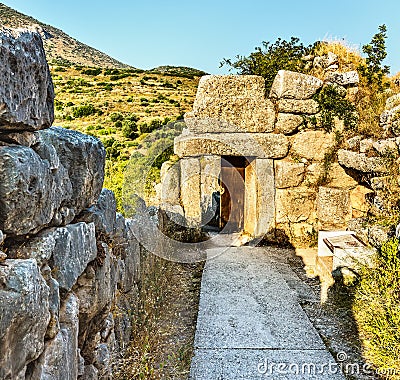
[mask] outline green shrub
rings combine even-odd
[[[379,32],[374,35],[370,43],[365,45],[362,47],[363,53],[368,54],[364,64],[360,65],[358,69],[361,75],[361,76],[365,78],[368,84],[376,84],[379,89],[382,90],[388,87],[388,83],[385,80],[385,75],[389,74],[390,70],[390,66],[382,66],[382,61],[387,57],[385,41],[387,37],[386,32],[386,25],[382,24],[384,25],[379,26]]]
[[[92,104],[88,104],[86,105],[79,106],[77,107],[73,107],[72,112],[74,118],[78,118],[92,115],[97,113],[98,111]]]
[[[123,135],[125,138],[134,139],[138,136],[138,128],[136,123],[137,122],[126,119],[125,119],[122,124],[122,131]]]
[[[102,69],[100,68],[88,68],[83,70],[82,69],[81,73],[86,75],[95,76],[100,75],[102,73]]]
[[[396,370],[400,374],[400,258],[398,249],[399,245],[399,241],[394,238],[383,244],[380,250],[377,265],[372,269],[364,269],[362,273],[361,280],[357,287],[355,292],[354,313],[358,326],[359,331],[364,344],[365,355],[380,372],[386,369]],[[389,376],[388,379],[398,379],[397,375]]]
[[[311,120],[313,123],[323,128],[328,132],[332,131],[334,124],[334,117],[337,117],[344,122],[345,127],[349,129],[356,129],[358,118],[355,106],[350,101],[343,97],[333,85],[328,85],[313,97],[320,105],[320,114],[317,120],[316,118]]]
[[[290,41],[283,40],[279,37],[274,43],[262,41],[262,47],[256,47],[255,52],[251,53],[248,57],[237,55],[234,60],[224,58],[220,64],[220,67],[226,65],[239,74],[248,75],[259,75],[265,78],[266,87],[266,91],[269,91],[271,87],[276,75],[279,70],[288,70],[300,72],[305,72],[306,63],[302,58],[312,52],[316,45],[307,47],[300,43],[298,38],[292,37]]]
[[[112,114],[111,112],[110,118],[112,122],[121,121],[124,119],[123,115],[119,112],[113,112]]]

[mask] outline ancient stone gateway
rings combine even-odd
[[[364,202],[358,197],[357,203],[363,203],[361,209],[351,202],[357,196],[351,196],[356,189],[358,194],[363,193],[354,179],[337,163],[333,163],[328,181],[321,185],[318,177],[322,174],[325,155],[333,149],[335,143],[334,134],[317,129],[307,121],[309,116],[319,113],[319,104],[311,98],[323,85],[322,81],[313,76],[281,70],[275,79],[270,94],[266,95],[264,79],[258,76],[205,76],[201,78],[192,111],[185,115],[186,129],[175,139],[174,152],[180,159],[176,164],[166,163],[162,169],[162,181],[161,202],[164,209],[183,214],[192,226],[214,225],[228,231],[243,231],[254,237],[268,236],[277,240],[283,236],[294,242],[319,229],[344,228],[349,220],[365,211]]]

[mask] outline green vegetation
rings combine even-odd
[[[400,242],[396,239],[391,239],[381,247],[379,256],[376,265],[373,269],[364,268],[361,274],[361,279],[355,289],[355,301],[353,307],[354,313],[358,326],[360,335],[363,339],[366,356],[374,365],[380,373],[384,374],[390,370],[397,371],[397,374],[387,374],[387,379],[397,379],[400,372],[400,259],[398,248]]]
[[[362,49],[363,53],[368,54],[364,64],[364,62],[360,65],[358,69],[360,73],[365,79],[369,85],[374,85],[381,91],[389,86],[389,84],[386,80],[385,76],[389,74],[390,70],[389,66],[382,66],[382,61],[387,57],[386,48],[386,42],[387,34],[386,36],[387,29],[385,24],[379,26],[379,32],[374,35],[370,43],[363,46]]]
[[[173,121],[182,119],[184,113],[190,110],[197,89],[198,77],[188,78],[193,74],[200,74],[194,69],[177,70],[175,73],[171,67],[165,72],[146,71],[135,69],[99,68],[71,65],[62,66],[59,61],[51,70],[56,93],[55,106],[55,124],[82,132],[100,138],[105,146],[107,155],[104,187],[111,189],[116,195],[118,211],[123,212],[122,191],[123,177],[131,155],[138,158],[138,162],[150,162],[146,157],[148,150],[152,156],[151,146],[159,137],[163,142],[167,137],[170,145],[177,132]],[[159,167],[154,167],[151,174],[155,182],[159,180]],[[166,87],[165,83],[175,84]],[[180,75],[174,78],[173,73]]]
[[[262,47],[256,47],[255,52],[251,53],[248,57],[237,55],[235,60],[224,58],[220,65],[221,67],[225,65],[229,66],[231,70],[235,70],[238,74],[247,75],[259,75],[265,78],[266,84],[266,91],[269,92],[276,74],[280,70],[288,70],[302,72],[306,72],[306,61],[302,58],[311,53],[314,47],[310,46],[307,47],[302,44],[298,38],[292,37],[290,41],[283,40],[279,38],[273,43],[262,41]]]
[[[336,117],[344,121],[344,126],[350,129],[356,129],[358,118],[355,106],[338,91],[337,87],[331,85],[327,85],[313,97],[320,104],[320,113],[318,117],[314,117],[311,121],[314,125],[318,125],[330,133],[335,127],[334,118]]]

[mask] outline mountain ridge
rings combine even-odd
[[[34,29],[41,34],[43,41],[44,47],[49,64],[78,65],[93,67],[128,68],[134,68],[131,66],[123,63],[100,51],[81,42],[65,33],[60,29],[44,23],[30,16],[24,14],[0,2],[0,25],[5,27],[14,28],[25,28]]]

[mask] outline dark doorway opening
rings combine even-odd
[[[234,156],[221,156],[221,165],[220,184],[221,188],[220,203],[220,228],[224,230],[227,233],[238,232],[242,231],[244,227],[245,193],[245,170],[249,163],[248,159],[246,157]]]

